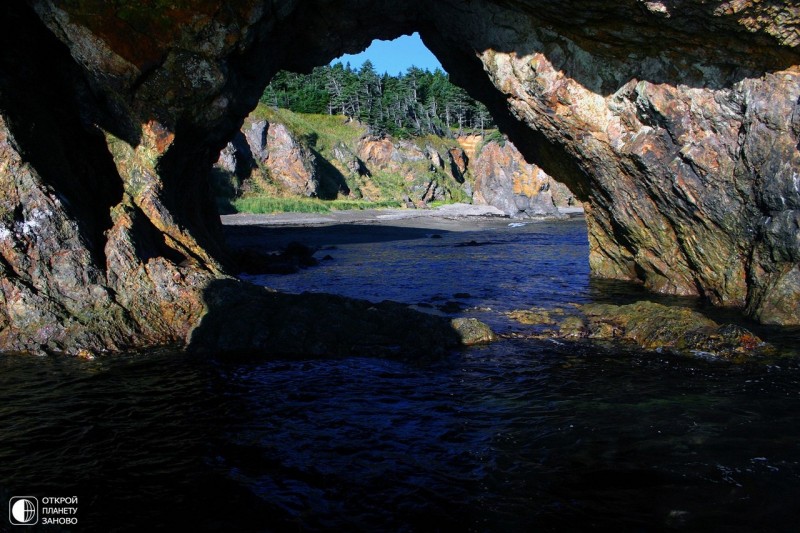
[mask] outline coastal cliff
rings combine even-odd
[[[372,136],[364,125],[342,116],[306,115],[261,105],[245,119],[241,129],[221,152],[215,166],[220,183],[217,188],[218,203],[225,206],[237,197],[261,197],[346,199],[423,209],[432,203],[463,202],[494,206],[510,217],[559,216],[558,207],[578,205],[570,191],[536,166],[529,163],[509,140],[494,130],[487,136],[479,133],[450,138],[429,135],[399,140],[388,135]]]
[[[228,276],[229,260],[208,182],[209,170],[255,106],[270,77],[280,69],[303,70],[364,47],[374,38],[390,38],[417,30],[457,83],[486,105],[501,128],[526,159],[565,183],[586,206],[593,275],[635,281],[661,293],[701,296],[716,305],[736,308],[765,323],[799,325],[800,283],[800,88],[799,17],[794,2],[681,0],[553,3],[533,0],[418,3],[377,1],[366,12],[358,1],[244,1],[235,4],[208,0],[127,4],[93,0],[11,0],[0,7],[2,49],[0,87],[0,346],[3,350],[68,352],[116,350],[170,343],[191,344],[192,333],[223,299],[254,290]],[[214,291],[220,281],[240,288]]]

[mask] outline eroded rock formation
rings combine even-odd
[[[209,169],[252,108],[271,75],[279,68],[303,70],[365,47],[373,38],[391,38],[417,29],[457,82],[486,104],[525,156],[565,182],[587,205],[594,275],[641,281],[655,291],[703,296],[718,305],[740,307],[764,322],[798,324],[800,289],[800,127],[799,12],[791,1],[619,0],[600,4],[583,0],[555,3],[536,0],[409,2],[377,0],[368,7],[351,0],[122,2],[98,0],[9,0],[0,6],[0,118],[0,270],[0,344],[5,350],[64,351],[115,349],[173,342],[189,344],[193,330],[212,312],[208,291],[226,276],[226,254],[207,183]]]
[[[559,216],[558,206],[572,205],[572,194],[566,187],[556,182],[539,167],[526,161],[522,155],[511,142],[490,141],[483,146],[470,164],[470,168],[476,179],[473,200],[480,205],[491,205],[497,207],[509,216],[516,217],[547,216]]]
[[[262,187],[271,185],[281,192],[304,197],[316,196],[319,183],[316,173],[316,157],[309,148],[292,134],[284,124],[272,123],[262,119],[248,117],[242,129],[220,153],[216,166],[244,180],[249,179],[254,171],[263,172],[266,176],[261,179]]]
[[[453,32],[441,28],[429,42],[457,81],[471,84],[503,122],[517,145],[551,174],[565,181],[587,203],[592,272],[598,276],[641,281],[652,290],[665,293],[702,296],[717,305],[745,308],[749,314],[767,323],[798,324],[800,257],[800,190],[795,186],[800,165],[797,122],[800,73],[797,69],[798,13],[792,5],[778,2],[614,2],[602,11],[536,4],[536,10],[491,8],[473,3],[450,22]],[[458,52],[458,39],[470,39],[480,62]],[[488,75],[490,83],[475,83],[479,74]],[[479,13],[492,22],[476,22]]]

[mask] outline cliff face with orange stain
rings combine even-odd
[[[536,3],[536,8],[515,10],[472,3],[451,20],[452,33],[443,32],[430,43],[457,81],[471,86],[474,95],[482,97],[520,150],[546,172],[565,181],[585,204],[591,249],[590,266],[595,276],[637,281],[657,292],[701,297],[716,305],[739,308],[763,322],[789,324],[800,323],[800,187],[800,155],[798,151],[800,79],[796,9],[785,3],[665,2],[618,2],[605,4],[601,11],[580,11],[584,3],[571,4],[572,24],[568,25],[557,7]],[[457,41],[481,34],[472,40],[478,58],[457,52]],[[476,23],[480,15],[492,24]]]
[[[412,207],[425,207],[431,202],[460,201],[495,206],[511,217],[560,216],[558,207],[580,206],[569,189],[546,174],[537,166],[528,162],[509,140],[494,132],[495,141],[479,134],[452,139],[429,136],[421,138],[397,139],[390,136],[368,136],[362,124],[339,117],[344,122],[347,133],[340,136],[332,150],[318,146],[314,150],[309,145],[307,139],[316,139],[327,133],[313,129],[293,129],[286,125],[306,120],[309,125],[318,117],[283,110],[265,119],[270,113],[260,106],[246,119],[242,128],[221,152],[215,167],[225,173],[223,183],[237,183],[236,189],[245,196],[253,193],[271,196],[366,198],[372,201],[392,201]],[[332,169],[338,185],[335,196],[326,195],[334,188],[325,184],[325,169]],[[231,201],[236,190],[218,190],[222,200]]]
[[[377,0],[368,9],[350,0],[248,0],[234,3],[205,0],[127,2],[90,0],[9,0],[0,6],[0,133],[0,272],[0,344],[4,350],[76,352],[190,342],[194,330],[225,299],[236,298],[234,289],[212,290],[226,275],[229,261],[207,184],[208,170],[254,106],[271,75],[279,69],[307,69],[363,48],[372,40],[418,31],[455,80],[483,102],[526,159],[565,182],[586,205],[594,275],[633,280],[659,292],[702,296],[714,304],[740,308],[764,323],[800,324],[800,108],[800,16],[792,1],[639,0],[546,2],[541,0],[408,2]]]
[[[474,158],[470,164],[470,169],[475,177],[475,190],[472,197],[476,204],[493,205],[511,217],[559,216],[558,207],[576,206],[580,204],[566,187],[556,181],[537,166],[526,161],[522,155],[510,141],[491,141],[473,150]]]

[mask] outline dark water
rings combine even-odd
[[[341,360],[247,361],[198,360],[172,353],[87,361],[0,356],[0,530],[21,530],[8,525],[7,501],[13,495],[79,496],[78,531],[149,531],[153,530],[280,531],[586,531],[797,531],[800,513],[800,366],[794,357],[737,365],[722,361],[566,346],[544,341],[505,340],[491,346],[466,350],[434,363],[412,364],[361,357]],[[298,231],[271,237],[338,242],[331,263],[288,277],[261,280],[291,290],[330,288],[345,294],[434,306],[461,301],[463,315],[480,316],[502,331],[516,329],[497,311],[567,301],[634,298],[636,291],[590,285],[587,278],[585,230],[579,222],[512,227],[492,225],[473,232],[438,232],[397,228],[378,235],[352,228],[345,238]]]

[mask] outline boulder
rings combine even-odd
[[[471,346],[490,343],[496,341],[496,336],[489,326],[474,318],[456,318],[451,321],[452,326],[459,336],[463,345],[467,346]]]
[[[511,217],[539,216],[558,216],[559,212],[553,200],[550,190],[552,179],[537,166],[527,163],[521,153],[509,142],[488,141],[479,151],[471,166],[471,171],[475,178],[475,189],[473,193],[473,200],[476,204],[496,206]]]

